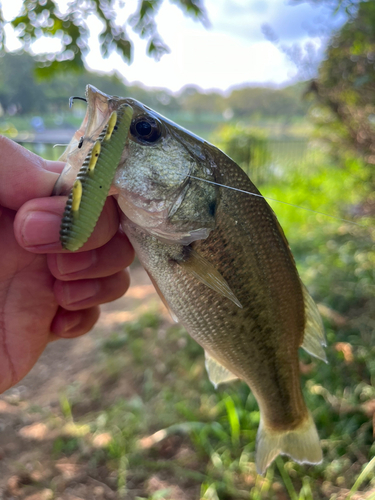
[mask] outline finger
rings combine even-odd
[[[96,306],[87,309],[75,311],[68,311],[62,308],[59,309],[52,323],[51,328],[52,333],[50,336],[49,341],[53,341],[59,338],[74,338],[83,335],[91,330],[99,318],[100,312],[100,308]]]
[[[101,247],[87,252],[52,254],[48,255],[47,262],[52,275],[56,278],[63,281],[69,281],[90,278],[99,278],[109,276],[114,274],[129,266],[134,258],[134,251],[127,237],[122,231],[118,231],[112,239],[108,243]]]
[[[71,311],[88,308],[97,305],[112,301],[121,297],[128,290],[130,283],[130,279],[128,270],[123,270],[113,275],[108,277],[96,279],[89,279],[65,282],[58,280],[55,281],[54,288],[55,297],[59,305],[65,309]]]
[[[52,197],[31,200],[24,204],[18,212],[15,219],[14,230],[17,241],[24,248],[31,252],[38,253],[45,253],[68,252],[62,248],[60,240],[60,226],[66,202],[66,197]],[[119,226],[119,216],[115,201],[111,196],[107,199],[94,231],[88,240],[79,251],[84,251],[99,247],[108,242],[114,235],[117,231]]]
[[[46,171],[50,172],[60,175],[62,172],[65,166],[65,162],[60,161],[56,161],[46,160],[42,159],[43,163],[43,167]]]
[[[46,197],[51,195],[54,185],[58,178],[58,172],[61,172],[64,165],[62,162],[47,161],[17,144],[13,141],[0,135],[0,149],[1,153],[0,174],[0,205],[4,206],[13,210],[18,210],[26,201],[36,198]]]

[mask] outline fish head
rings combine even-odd
[[[192,179],[190,175],[213,181],[215,165],[210,149],[211,145],[134,99],[128,99],[124,101],[133,108],[133,117],[129,133],[129,139],[126,143],[123,156],[115,175],[112,191],[116,196],[120,208],[127,218],[160,239],[187,245],[196,240],[206,238],[215,226],[215,215],[218,198],[218,190],[216,186]]]
[[[174,243],[189,244],[193,241],[206,238],[215,226],[215,216],[219,193],[217,186],[192,179],[191,175],[215,182],[215,175],[214,146],[181,127],[134,99],[106,95],[89,84],[86,89],[87,111],[82,124],[61,158],[67,163],[55,187],[54,194],[67,194],[73,184],[81,165],[108,121],[111,113],[124,103],[130,105],[134,111],[127,141],[109,193],[116,198],[124,217],[160,239]]]

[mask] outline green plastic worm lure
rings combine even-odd
[[[108,194],[127,139],[133,114],[133,108],[127,104],[122,104],[117,111],[112,112],[107,124],[84,161],[68,197],[60,229],[60,238],[63,248],[74,251],[82,247],[93,231],[104,206],[105,201]]]

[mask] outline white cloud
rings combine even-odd
[[[22,7],[22,0],[14,0],[10,1],[6,2],[1,2],[1,6],[3,15],[5,20],[8,21],[14,18],[20,11]]]
[[[97,56],[98,47],[94,47],[87,59],[89,66],[95,69],[114,68],[129,81],[138,81],[148,86],[163,86],[175,91],[188,84],[196,84],[204,88],[216,88],[224,90],[232,86],[248,82],[282,83],[291,78],[296,72],[294,66],[276,47],[266,40],[261,33],[250,42],[224,30],[216,30],[214,18],[221,15],[219,3],[211,11],[209,2],[207,2],[208,12],[212,14],[212,27],[207,30],[194,20],[185,17],[177,7],[165,3],[158,16],[158,28],[165,41],[171,48],[171,53],[166,55],[157,63],[145,55],[145,41],[137,40],[133,65],[127,66],[114,54],[108,61],[100,62]]]

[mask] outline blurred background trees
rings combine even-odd
[[[365,160],[371,166],[375,165],[375,3],[368,1],[356,2],[356,9],[352,11],[348,21],[331,39],[327,50],[326,57],[319,69],[319,77],[310,82],[308,91],[318,98],[318,104],[315,108],[314,115],[323,135],[329,140],[333,151],[339,152],[350,148]],[[369,180],[374,188],[375,180],[372,167],[369,171]],[[350,2],[349,6],[353,8],[354,3]]]

